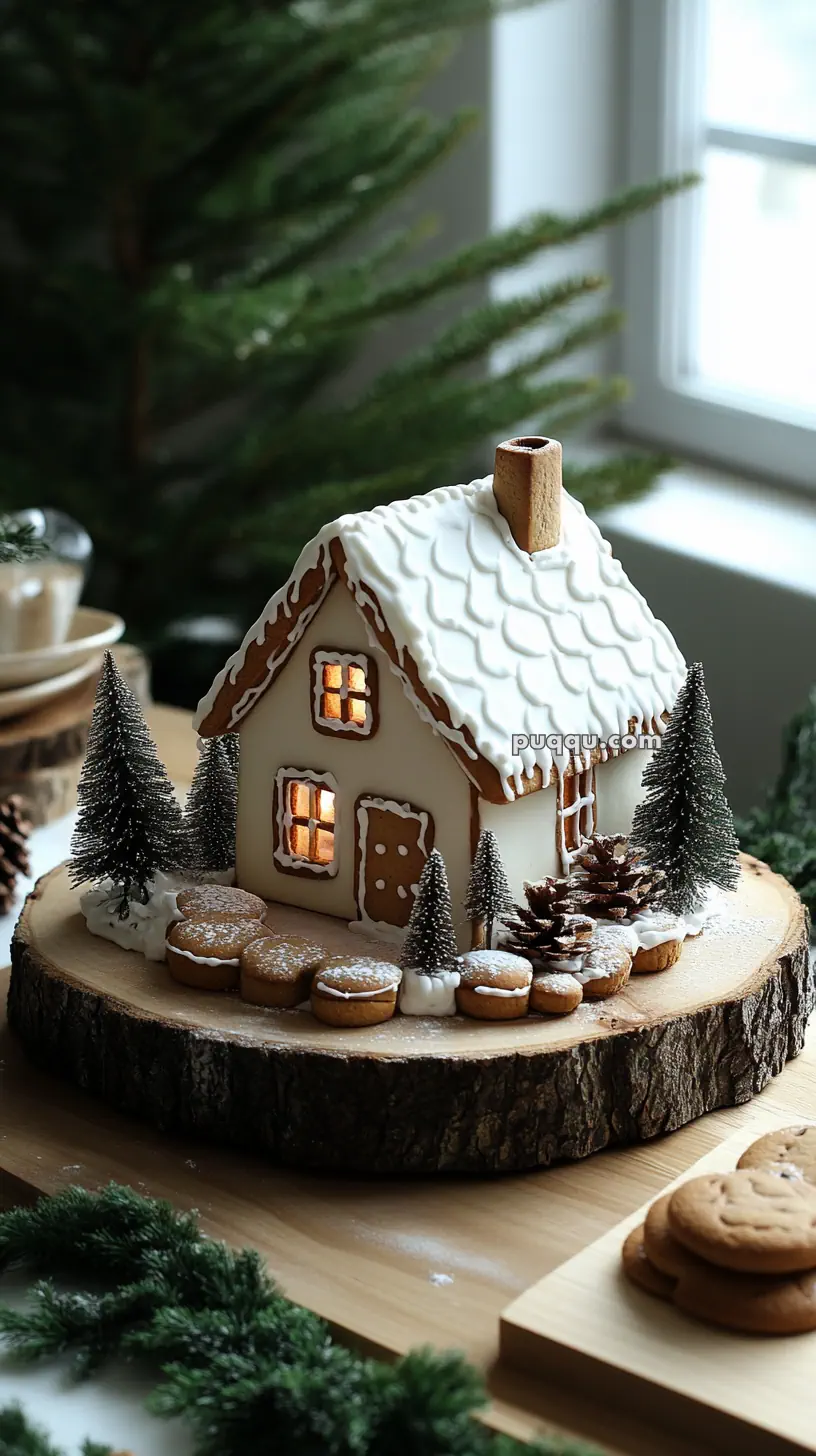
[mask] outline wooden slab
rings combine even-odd
[[[367,1029],[330,1029],[302,1011],[275,1012],[245,1004],[237,996],[199,992],[174,984],[164,967],[88,935],[64,868],[44,878],[26,904],[14,941],[8,1022],[30,1055],[124,1110],[136,1111],[164,1128],[206,1136],[301,1166],[380,1172],[495,1172],[542,1166],[675,1128],[708,1110],[749,1100],[801,1048],[812,999],[805,910],[790,887],[757,862],[745,859],[738,893],[702,937],[688,943],[678,965],[663,975],[633,978],[625,993],[605,1003],[587,1003],[568,1019],[530,1017],[513,1023],[403,1018]],[[339,921],[273,905],[267,918],[274,927],[322,940],[331,951],[372,950]]]
[[[619,1409],[633,1406],[668,1432],[682,1431],[688,1437],[748,1456],[787,1456],[816,1451],[816,1424],[813,1418],[813,1391],[816,1374],[816,1333],[784,1337],[745,1336],[708,1326],[635,1288],[621,1273],[621,1248],[626,1235],[644,1220],[649,1201],[584,1250],[534,1285],[503,1312],[500,1323],[500,1358],[523,1371],[558,1381],[574,1393],[591,1389],[595,1397]],[[743,1131],[730,1137],[686,1169],[668,1188],[705,1172],[730,1171],[757,1134]],[[776,1128],[791,1125],[777,1119]]]

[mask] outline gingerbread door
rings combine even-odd
[[[364,795],[357,800],[355,818],[357,832],[356,839],[355,879],[357,908],[360,921],[382,929],[403,929],[407,926],[413,905],[418,881],[427,857],[433,847],[434,827],[430,814],[405,803]]]

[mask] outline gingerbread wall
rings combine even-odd
[[[563,874],[557,850],[556,820],[557,798],[555,787],[527,795],[514,802],[501,805],[480,801],[480,825],[495,832],[513,894],[523,900],[523,881]],[[643,795],[641,779],[652,750],[636,748],[596,766],[597,826],[599,833],[629,832],[635,807]]]
[[[406,802],[433,815],[436,846],[445,858],[461,949],[470,947],[470,928],[462,909],[470,863],[470,791],[467,779],[440,738],[415,714],[384,653],[369,644],[365,627],[344,585],[336,584],[277,679],[241,724],[241,759],[237,843],[237,883],[263,897],[350,919],[356,918],[354,874],[355,802],[363,793]],[[307,878],[281,872],[274,860],[274,779],[281,766],[332,774],[338,783],[337,822],[338,867],[336,876]],[[312,650],[327,647],[376,654],[379,670],[379,726],[373,737],[362,740],[336,737],[316,732],[312,725],[309,660]]]

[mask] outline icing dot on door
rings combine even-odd
[[[375,851],[377,854],[382,855],[386,853],[386,846],[382,843],[376,843],[375,846]]]
[[[407,846],[400,844],[398,847],[398,853],[402,856],[407,856],[408,852]]]
[[[397,888],[397,894],[400,899],[404,899],[407,898],[407,892],[404,886],[400,885]]]
[[[378,890],[384,890],[385,886],[385,880],[380,878],[375,881],[375,888]]]

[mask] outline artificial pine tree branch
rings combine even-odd
[[[313,1456],[317,1450],[343,1456],[557,1456],[590,1456],[589,1448],[553,1438],[528,1447],[491,1433],[472,1417],[486,1402],[481,1380],[460,1356],[419,1349],[386,1367],[333,1343],[324,1322],[290,1303],[274,1290],[255,1251],[237,1252],[201,1236],[193,1218],[113,1184],[96,1195],[74,1188],[29,1207],[0,1214],[0,1264],[93,1283],[93,1293],[42,1286],[31,1311],[0,1310],[0,1328],[12,1353],[38,1360],[72,1352],[81,1376],[105,1360],[123,1357],[143,1359],[160,1376],[148,1402],[155,1414],[185,1418],[195,1434],[197,1456],[265,1456],[273,1447],[291,1456]],[[9,1456],[54,1456],[37,1444],[9,1452]]]

